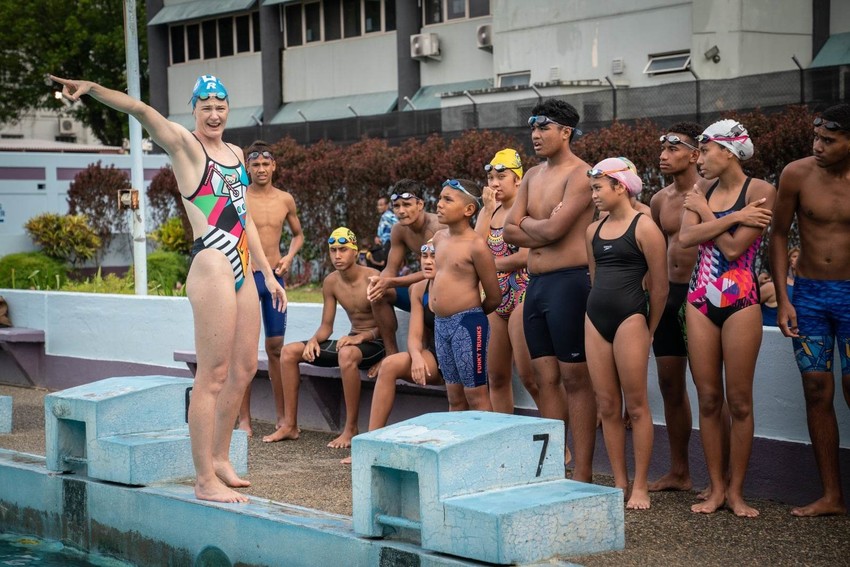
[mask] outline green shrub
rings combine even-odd
[[[108,247],[113,236],[128,232],[128,214],[119,211],[118,204],[118,190],[131,188],[130,182],[126,173],[112,165],[104,168],[99,160],[96,164],[91,164],[75,176],[74,181],[70,184],[67,197],[70,214],[86,214],[92,227],[101,239],[104,247]]]
[[[131,270],[126,276],[122,277],[114,273],[110,273],[103,277],[100,268],[94,276],[80,281],[67,281],[60,291],[91,293],[122,294],[135,294],[134,281]]]
[[[73,266],[90,259],[94,257],[101,245],[101,240],[88,223],[86,215],[61,215],[53,213],[45,213],[32,218],[25,224],[26,231],[37,245],[41,247],[45,254],[60,261],[69,263]]]
[[[67,279],[67,270],[63,263],[40,252],[27,252],[10,254],[0,258],[0,287],[16,289],[59,289]]]
[[[190,253],[192,244],[191,240],[187,239],[185,229],[182,220],[178,217],[172,217],[163,223],[154,231],[148,236],[153,240],[158,243],[161,251],[177,253],[186,256]]]
[[[163,295],[172,295],[179,282],[181,286],[185,283],[188,272],[188,260],[186,256],[175,252],[156,251],[147,256],[148,286],[151,292]]]

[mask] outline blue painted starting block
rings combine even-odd
[[[7,434],[12,432],[13,400],[12,396],[0,396],[0,434]]]
[[[366,537],[388,537],[417,542],[425,549],[498,564],[531,563],[557,557],[623,549],[625,544],[623,490],[564,479],[564,427],[561,421],[495,413],[472,411],[428,414],[353,438],[352,449],[353,523],[355,532]]]
[[[48,470],[62,472],[85,472],[89,477],[130,485],[146,485],[194,477],[194,471],[187,420],[188,406],[193,380],[166,376],[137,376],[106,379],[47,395],[45,401],[46,462]],[[230,449],[230,458],[238,474],[247,474],[247,434],[235,429]]]

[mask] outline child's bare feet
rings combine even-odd
[[[828,515],[842,515],[846,514],[847,510],[843,503],[834,501],[823,497],[805,506],[793,508],[791,514],[798,517],[812,517]]]
[[[286,440],[295,440],[299,438],[300,430],[296,427],[284,426],[280,426],[275,432],[262,438],[262,442],[268,443]]]
[[[348,456],[340,461],[340,463],[346,465],[350,465],[352,464],[352,460],[351,456]]]
[[[691,506],[691,511],[695,513],[710,514],[715,512],[725,504],[725,493],[722,491],[712,491],[705,500]]]
[[[343,433],[339,436],[327,444],[328,447],[333,448],[350,448],[352,437],[358,433],[355,431],[353,432],[343,431]]]
[[[626,505],[626,509],[635,510],[646,510],[650,509],[650,498],[648,490],[644,489],[635,489],[633,486],[630,496]]]
[[[657,480],[648,484],[648,488],[649,492],[668,491],[688,491],[692,489],[692,483],[689,476],[682,476],[671,473],[668,473]],[[700,498],[703,500],[706,498]]]
[[[754,518],[759,515],[759,511],[756,509],[748,505],[741,496],[735,496],[727,495],[727,505],[736,516],[741,517]]]
[[[228,503],[244,503],[249,501],[248,497],[225,486],[222,481],[216,478],[214,482],[203,483],[197,482],[194,488],[196,497],[200,500]]]
[[[696,495],[697,500],[703,501],[707,500],[709,496],[711,493],[711,486],[710,484],[706,487]]]
[[[228,461],[221,462],[216,462],[214,465],[216,476],[227,486],[233,488],[239,488],[248,487],[252,484],[248,481],[239,477],[233,468],[232,464]]]

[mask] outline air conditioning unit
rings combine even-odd
[[[436,33],[425,33],[410,35],[410,54],[411,58],[421,60],[427,58],[436,59],[440,59],[440,51],[439,38]]]
[[[611,62],[611,72],[616,75],[623,74],[625,69],[625,64],[623,58],[614,58]]]
[[[69,118],[59,118],[59,131],[60,135],[71,135],[75,134],[75,124],[73,120]]]
[[[477,27],[476,37],[478,49],[493,52],[492,29],[492,24],[482,24]]]

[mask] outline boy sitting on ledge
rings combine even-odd
[[[328,240],[329,252],[335,271],[324,279],[322,289],[324,302],[321,325],[307,342],[293,342],[284,346],[281,356],[282,382],[284,397],[284,422],[274,433],[263,438],[264,442],[298,439],[297,411],[300,376],[299,363],[308,362],[316,366],[340,368],[346,409],[346,421],[342,433],[327,445],[333,448],[350,448],[352,437],[358,433],[358,416],[361,384],[359,369],[368,369],[384,357],[384,347],[366,293],[370,277],[379,275],[378,271],[358,264],[358,247],[356,237],[350,229],[341,227],[333,231]],[[333,330],[338,302],[346,312],[352,325],[348,335],[336,340],[328,340]]]

